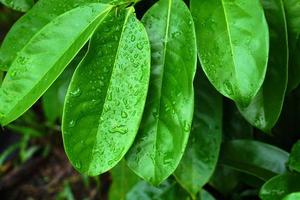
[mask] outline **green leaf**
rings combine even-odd
[[[245,173],[253,175],[265,181],[277,174],[282,174],[286,172],[286,168],[285,165],[288,159],[289,154],[286,152],[274,146],[256,141],[250,140],[232,140],[232,141],[224,143],[221,150],[221,163],[235,169]]]
[[[202,190],[201,195],[202,196],[198,199],[201,200],[216,200],[210,193],[205,190]]]
[[[249,104],[252,98],[256,95],[264,80],[267,64],[269,41],[268,28],[263,11],[259,0],[237,0],[233,1],[229,0],[191,0],[191,9],[195,22],[197,37],[199,57],[203,68],[210,81],[220,93],[229,98],[244,105]]]
[[[289,43],[289,50],[290,54],[289,59],[289,71],[288,92],[289,92],[294,89],[299,85],[300,81],[300,56],[299,58],[300,50],[300,15],[299,16],[300,10],[300,5],[299,0],[283,0],[285,9],[287,23],[288,27]]]
[[[13,9],[17,11],[25,12],[27,11],[33,6],[34,2],[33,0],[0,0],[1,3],[8,7]]]
[[[77,170],[84,174],[93,175],[97,175],[107,171],[116,165],[122,158],[132,144],[138,130],[146,99],[150,73],[150,46],[146,31],[143,26],[136,18],[133,13],[133,7],[118,13],[112,12],[104,23],[100,25],[97,31],[92,38],[88,52],[85,58],[76,70],[73,76],[67,95],[64,109],[63,124],[63,135],[65,150],[71,162]]]
[[[262,187],[260,191],[259,196],[262,200],[281,200],[287,195],[294,192],[299,192],[300,190],[300,184],[299,179],[300,181],[300,175],[298,174],[286,174],[282,175],[279,175],[274,177],[265,183]]]
[[[249,123],[265,132],[270,132],[273,127],[276,123],[280,115],[282,108],[286,90],[288,77],[288,38],[284,7],[282,0],[262,0],[262,2],[269,27],[270,37],[270,47],[268,67],[265,79],[263,85],[255,97],[248,106],[239,105],[239,108],[242,114]],[[274,85],[276,85],[276,89],[274,89]]]
[[[73,74],[75,69],[86,54],[86,50],[84,47],[68,66],[66,69],[59,77],[51,86],[42,97],[42,104],[44,113],[49,123],[54,123],[57,119],[61,119],[62,117],[64,102],[67,90]]]
[[[90,3],[109,2],[109,0],[39,0],[32,9],[19,19],[13,26],[5,38],[0,49],[0,70],[5,70],[6,72],[16,57],[18,52],[22,50],[32,38],[38,32],[51,21],[60,15],[77,7],[86,5]]]
[[[16,119],[35,103],[38,99],[49,87],[55,80],[88,40],[91,36],[96,28],[106,16],[112,7],[108,5],[96,3],[74,9],[60,16],[55,19],[34,36],[18,54],[7,74],[0,89],[0,124],[5,125]]]
[[[294,144],[291,152],[290,155],[288,163],[289,168],[300,173],[300,140],[295,144]]]
[[[228,141],[228,140],[239,139],[253,139],[253,128],[243,117],[240,113],[235,104],[231,101],[227,99],[224,99],[224,106],[223,127],[223,140]]]
[[[182,0],[160,0],[149,9],[142,20],[147,30],[152,48],[152,71],[149,92],[143,117],[139,132],[133,146],[127,155],[128,166],[137,174],[144,179],[153,184],[157,185],[173,173],[178,165],[183,154],[187,143],[191,127],[194,105],[194,100],[193,81],[196,68],[196,45],[194,29],[192,18],[188,8]]]
[[[296,193],[292,193],[283,198],[283,200],[299,200],[300,198],[300,192],[294,192]]]
[[[196,92],[195,103],[195,109],[193,123],[190,138],[183,157],[178,167],[175,172],[175,176],[178,182],[195,198],[196,195],[209,180],[214,171],[218,158],[221,143],[222,125],[222,97],[211,85],[205,76],[202,70],[198,70],[198,75],[194,83]]]
[[[113,168],[111,172],[112,180],[112,185],[110,186],[109,193],[109,199],[114,200],[125,200],[127,194],[133,187],[136,184],[140,181],[139,177],[134,174],[127,166],[125,160],[122,160],[117,166]]]
[[[215,189],[221,193],[226,196],[232,194],[238,186],[240,182],[240,177],[239,177],[241,173],[227,166],[223,165],[217,165],[216,169],[213,175],[210,180],[209,184]]]
[[[125,200],[189,200],[189,196],[188,195],[175,181],[171,180],[166,180],[157,187],[155,187],[144,181],[141,181],[135,185],[127,195]]]

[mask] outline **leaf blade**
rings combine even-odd
[[[134,144],[131,148],[126,157],[129,167],[137,174],[144,179],[154,184],[158,184],[174,172],[183,154],[189,135],[193,112],[194,99],[193,84],[193,80],[196,69],[196,46],[195,35],[191,16],[187,7],[181,0],[163,0],[156,3],[146,14],[142,20],[147,30],[152,48],[152,66],[149,91],[143,118],[140,129]]]
[[[265,76],[268,53],[268,29],[262,8],[258,0],[253,1],[241,0],[236,1],[222,0],[205,1],[191,0],[191,9],[195,22],[198,47],[198,52],[201,63],[204,70],[209,79],[218,91],[227,97],[235,101],[244,104],[248,104],[258,91],[262,84]],[[261,30],[261,34],[256,34],[257,29]]]
[[[271,0],[273,1],[262,0],[262,2],[269,27],[270,37],[270,49],[267,73],[263,84],[257,95],[254,98],[248,106],[238,105],[240,111],[245,118],[249,123],[265,132],[270,132],[276,123],[280,116],[287,86],[288,77],[288,38],[287,27],[283,2],[280,0]],[[276,90],[274,90],[274,85],[276,85]]]
[[[14,61],[4,80],[0,89],[0,124],[5,125],[16,119],[38,100],[38,99],[63,71],[66,66],[74,57],[84,45],[103,18],[112,7],[104,4],[90,4],[90,5],[77,8],[66,13],[58,17],[46,26],[30,40],[28,44],[20,51],[17,57]],[[81,14],[82,10],[85,14]]]
[[[85,58],[76,70],[72,79],[65,102],[63,118],[63,138],[65,150],[69,159],[75,168],[82,173],[90,175],[97,175],[109,170],[119,162],[132,144],[138,130],[146,98],[150,73],[150,48],[148,38],[143,26],[136,18],[132,8],[120,11],[120,16],[116,16],[114,12],[111,12],[108,19],[98,28],[91,41],[89,51]]]
[[[194,198],[196,195],[209,180],[213,173],[217,163],[221,144],[222,132],[221,128],[222,126],[222,96],[212,87],[202,71],[203,70],[198,70],[198,75],[195,81],[195,89],[196,93],[195,102],[195,109],[193,123],[190,138],[184,155],[178,167],[175,172],[175,176],[177,180],[185,189],[191,193]]]

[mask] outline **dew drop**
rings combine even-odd
[[[124,111],[121,112],[121,117],[123,118],[127,118],[128,116],[128,114]]]
[[[75,120],[71,120],[69,123],[69,127],[72,128],[74,127],[76,123]]]
[[[71,92],[70,93],[72,97],[79,97],[81,95],[81,91],[80,88],[77,88],[77,89]]]

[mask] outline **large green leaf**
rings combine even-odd
[[[105,17],[112,7],[108,5],[96,3],[74,9],[60,16],[55,19],[34,36],[18,54],[7,74],[0,89],[0,124],[6,125],[24,113],[28,108],[32,106],[45,91],[55,80],[88,40],[98,26]]]
[[[127,194],[133,187],[136,184],[140,181],[139,177],[134,174],[127,166],[125,160],[122,160],[118,165],[113,168],[111,172],[112,180],[112,185],[110,186],[109,193],[109,199],[112,200],[125,200]]]
[[[17,55],[18,52],[22,50],[27,43],[31,40],[33,36],[51,21],[58,16],[66,12],[79,6],[86,5],[90,3],[99,3],[97,2],[109,3],[111,0],[39,0],[29,12],[28,12],[15,23],[5,38],[0,49],[0,69],[4,70],[8,70],[11,64]],[[121,3],[124,1],[118,1]]]
[[[33,6],[34,2],[33,0],[0,0],[1,3],[8,7],[18,11],[25,12],[27,11]]]
[[[196,43],[193,23],[191,15],[187,7],[182,0],[160,0],[145,14],[143,21],[149,36],[152,48],[152,71],[149,92],[142,122],[138,135],[133,146],[127,155],[128,166],[141,177],[149,182],[157,185],[174,172],[180,161],[187,143],[191,127],[194,105],[194,98],[193,81],[196,68]]]
[[[224,143],[221,150],[221,163],[225,165],[245,173],[253,175],[265,181],[277,174],[282,174],[287,171],[285,165],[288,159],[289,154],[286,152],[274,146],[256,141],[250,140],[232,140],[232,141]]]
[[[300,181],[300,175],[298,174],[285,174],[283,175],[279,175],[274,177],[268,181],[264,184],[260,191],[259,196],[262,200],[281,200],[287,195],[291,193],[298,192],[300,191],[300,184],[299,179]]]
[[[242,114],[249,123],[258,128],[268,133],[277,121],[280,115],[282,108],[286,90],[288,77],[288,38],[284,7],[282,0],[262,0],[262,2],[269,27],[270,37],[270,47],[268,67],[265,79],[263,85],[255,97],[248,106],[239,105],[239,108]],[[276,85],[276,89],[274,89],[274,85]]]
[[[299,12],[300,14],[300,0],[283,0],[284,4],[287,22],[288,27],[289,39],[289,50],[290,54],[289,61],[289,76],[288,87],[288,91],[290,91],[294,89],[299,85],[300,81],[300,56],[299,58],[300,52],[300,17]]]
[[[290,155],[288,164],[290,169],[294,170],[300,173],[300,141],[298,141],[293,147]]]
[[[191,0],[191,9],[195,22],[197,37],[199,57],[203,68],[209,79],[218,91],[231,99],[244,105],[249,104],[251,100],[257,93],[263,82],[265,75],[267,63],[269,45],[268,28],[262,8],[260,4],[259,0],[202,0]]]
[[[195,198],[196,195],[209,180],[214,171],[218,158],[221,143],[222,125],[222,97],[211,85],[205,76],[202,70],[198,70],[198,75],[195,81],[195,89],[196,93],[195,102],[195,109],[193,123],[190,138],[183,157],[178,167],[175,172],[175,176],[178,182]]]
[[[150,46],[146,31],[143,26],[136,18],[133,13],[133,7],[128,10],[121,10],[116,16],[115,12],[111,12],[110,16],[104,23],[100,25],[97,31],[92,38],[88,53],[83,61],[76,70],[70,84],[67,95],[64,109],[63,124],[63,135],[65,150],[70,160],[77,170],[88,175],[97,175],[110,169],[116,165],[122,158],[132,144],[138,130],[146,99],[150,73]]]

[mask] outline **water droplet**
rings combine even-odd
[[[80,161],[76,161],[75,163],[75,167],[78,169],[81,169],[82,165]]]
[[[133,34],[131,37],[131,42],[134,42],[136,38]]]
[[[70,92],[71,96],[74,97],[79,97],[81,95],[81,91],[80,88],[78,88],[74,91]]]
[[[128,114],[124,111],[121,112],[121,117],[123,118],[127,118],[128,116]]]
[[[137,46],[138,49],[141,50],[143,49],[143,45],[140,43],[138,43]]]
[[[191,124],[189,122],[185,121],[184,122],[184,131],[186,132],[190,132],[191,128]]]
[[[119,125],[114,127],[109,131],[112,133],[118,133],[122,134],[122,135],[127,133],[128,131],[127,127],[126,127],[123,125]]]
[[[72,128],[76,125],[76,124],[75,120],[71,120],[69,123],[69,127]]]

